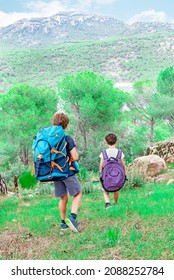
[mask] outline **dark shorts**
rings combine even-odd
[[[80,183],[76,176],[77,175],[72,175],[74,176],[71,176],[62,181],[56,181],[54,182],[55,190],[54,188],[55,193],[55,197],[61,197],[68,193],[69,193],[70,196],[74,196],[79,192],[82,190]]]

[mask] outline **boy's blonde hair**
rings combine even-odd
[[[57,112],[53,115],[52,124],[53,125],[57,125],[57,126],[59,125],[63,127],[63,129],[65,129],[69,123],[69,117],[65,114],[62,112],[61,113]]]
[[[113,145],[117,143],[117,136],[113,133],[108,133],[105,137],[105,139],[108,145]]]

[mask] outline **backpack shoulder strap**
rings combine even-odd
[[[119,149],[118,148],[118,153],[116,158],[119,159],[121,159],[122,153],[123,152]]]
[[[103,157],[104,160],[108,159],[108,154],[107,156],[106,150],[104,150],[102,151]]]

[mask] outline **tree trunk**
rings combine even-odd
[[[24,165],[28,165],[28,149],[26,147],[24,150]]]
[[[81,133],[84,140],[84,149],[88,148],[87,147],[87,143],[86,128],[84,122],[81,118],[80,113],[79,105],[76,103],[75,105],[74,103],[75,114],[77,121],[77,126],[80,132]]]
[[[149,142],[150,146],[153,146],[154,130],[155,121],[153,117],[152,116],[150,123],[150,135]]]
[[[24,165],[28,165],[28,149],[26,148],[22,148],[20,152],[20,158],[22,162]]]
[[[77,124],[74,136],[73,136],[75,143],[79,132],[79,124]]]
[[[14,189],[17,196],[19,196],[19,192],[18,183],[18,177],[16,174],[14,177]]]
[[[87,139],[86,132],[86,128],[83,124],[82,128],[83,132],[84,146],[85,151],[87,148]]]
[[[6,194],[7,192],[7,187],[4,179],[0,173],[0,193]]]

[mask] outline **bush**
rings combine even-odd
[[[3,177],[4,177],[8,187],[14,187],[14,176],[15,176],[19,177],[25,170],[26,172],[27,167],[22,163],[19,157],[17,157],[15,161],[15,162],[9,164],[8,169],[7,171],[3,172]]]
[[[77,172],[77,176],[80,182],[84,182],[88,181],[88,173],[86,169],[87,168],[85,168],[81,166],[80,165],[79,172],[78,174]]]
[[[53,193],[54,189],[54,185],[51,183],[44,183],[42,182],[35,190],[37,195],[49,195]]]
[[[80,155],[80,165],[82,165],[88,171],[98,171],[99,167],[99,156],[101,152],[101,147],[95,147],[92,145]]]
[[[19,178],[19,182],[20,182],[22,188],[32,188],[36,185],[38,181],[37,180],[31,173],[31,171],[26,171],[26,172],[22,174]]]
[[[126,182],[124,187],[126,188],[143,187],[146,183],[150,181],[149,178],[148,174],[146,172],[146,168],[147,167],[143,166],[140,168],[138,168],[134,163],[132,166],[127,168],[127,170],[126,175],[128,180]]]
[[[130,140],[129,145],[131,145],[131,150],[133,158],[138,157],[144,155],[145,152],[148,146],[148,134],[149,132],[147,127],[142,125],[134,128],[134,132]]]
[[[86,168],[82,167],[80,167],[80,170],[78,174],[77,173],[78,178],[82,185],[82,191],[84,194],[88,194],[93,192],[94,190],[93,181],[95,181],[99,178],[98,177],[92,170],[91,172],[86,170]]]
[[[93,192],[94,190],[92,183],[93,182],[85,182],[82,187],[82,190],[83,194],[89,194]]]
[[[43,181],[41,184],[37,184],[39,185],[35,188],[34,189],[30,188],[31,189],[24,188],[24,189],[20,191],[20,198],[21,198],[26,201],[32,200],[33,198],[34,197],[40,195],[38,196],[43,195],[48,195],[46,196],[53,194],[54,187],[52,183],[45,183],[47,182],[43,183]]]
[[[154,132],[154,142],[156,142],[163,141],[172,137],[173,136],[172,133],[171,129],[168,124],[163,123],[159,124],[159,125],[155,127]]]

